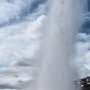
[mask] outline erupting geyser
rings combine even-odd
[[[42,62],[42,66],[41,64],[42,70],[41,68],[40,74],[37,80],[36,81],[36,86],[32,86],[35,87],[34,90],[78,90],[74,87],[73,80],[76,80],[78,78],[78,74],[76,72],[74,68],[73,63],[74,58],[73,57],[74,43],[75,39],[75,35],[79,27],[80,23],[80,17],[83,12],[84,2],[81,0],[51,0],[52,2],[52,4],[49,15],[48,16],[48,20],[46,22],[47,26],[46,30],[47,29],[46,37],[44,41],[45,41],[43,47],[42,54],[43,52]],[[30,90],[29,88],[26,90]]]

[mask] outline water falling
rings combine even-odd
[[[36,86],[33,85],[34,89],[32,90],[76,90],[73,83],[73,80],[76,80],[78,77],[78,75],[74,67],[73,68],[73,64],[72,60],[74,60],[73,55],[75,39],[75,35],[79,27],[80,23],[81,22],[80,17],[83,12],[83,4],[81,4],[81,0],[51,0],[52,2],[52,4],[49,15],[48,16],[48,20],[46,22],[47,27],[46,30],[47,30],[45,40],[44,39],[42,54],[43,52],[43,57],[41,58],[42,62],[40,74],[38,77],[38,79],[36,81]],[[26,89],[29,90],[30,90],[30,88]],[[45,26],[44,27],[45,29]]]

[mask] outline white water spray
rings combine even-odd
[[[40,74],[36,82],[36,86],[32,86],[35,87],[34,90],[78,90],[74,88],[73,80],[77,79],[78,77],[78,76],[73,66],[73,62],[70,61],[75,60],[72,58],[73,54],[73,48],[75,39],[75,35],[78,29],[78,25],[80,22],[80,15],[81,15],[83,11],[83,7],[79,4],[81,4],[81,1],[79,0],[53,0],[52,6],[50,12],[48,16],[47,27],[47,31],[42,53],[43,53],[42,62],[42,64]],[[30,88],[26,89],[24,90],[30,90]]]

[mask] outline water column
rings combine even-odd
[[[83,9],[82,4],[80,4],[84,1],[80,0],[53,0],[52,6],[50,12],[48,16],[48,20],[46,22],[47,26],[46,30],[47,30],[46,36],[43,44],[43,48],[42,52],[43,54],[41,60],[42,58],[42,62],[40,74],[37,80],[37,86],[35,90],[78,90],[78,89],[74,87],[73,81],[77,79],[78,77],[78,75],[75,69],[73,62],[74,58],[73,56],[75,40],[75,35],[79,27],[81,21],[80,18],[81,13],[82,15]]]
[[[32,84],[30,83],[29,82],[26,86],[28,87],[25,87],[21,90],[77,90],[81,88],[75,88],[73,81],[77,79],[78,79],[78,75],[75,69],[73,61],[74,61],[74,50],[75,40],[75,36],[80,26],[81,21],[82,21],[80,17],[81,17],[82,13],[83,13],[85,1],[84,3],[83,0],[51,0],[52,4],[50,11],[50,13],[48,14],[46,22],[43,24],[42,29],[45,29],[46,31],[45,37],[43,41],[44,41],[41,52],[40,56],[41,62],[40,73],[37,79]],[[30,84],[30,86],[28,85]]]

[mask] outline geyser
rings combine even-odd
[[[46,29],[46,33],[43,45],[42,54],[43,54],[41,60],[42,61],[41,70],[39,75],[36,81],[36,84],[32,86],[35,88],[32,90],[77,90],[74,86],[73,81],[77,79],[78,77],[78,75],[73,65],[74,55],[73,55],[75,40],[75,35],[79,28],[81,21],[82,21],[80,17],[82,15],[84,8],[84,2],[81,0],[51,0],[52,4],[49,14],[46,21],[46,25],[47,25]],[[30,90],[30,88],[26,89],[24,90]],[[43,24],[44,28],[45,30],[45,26]]]

